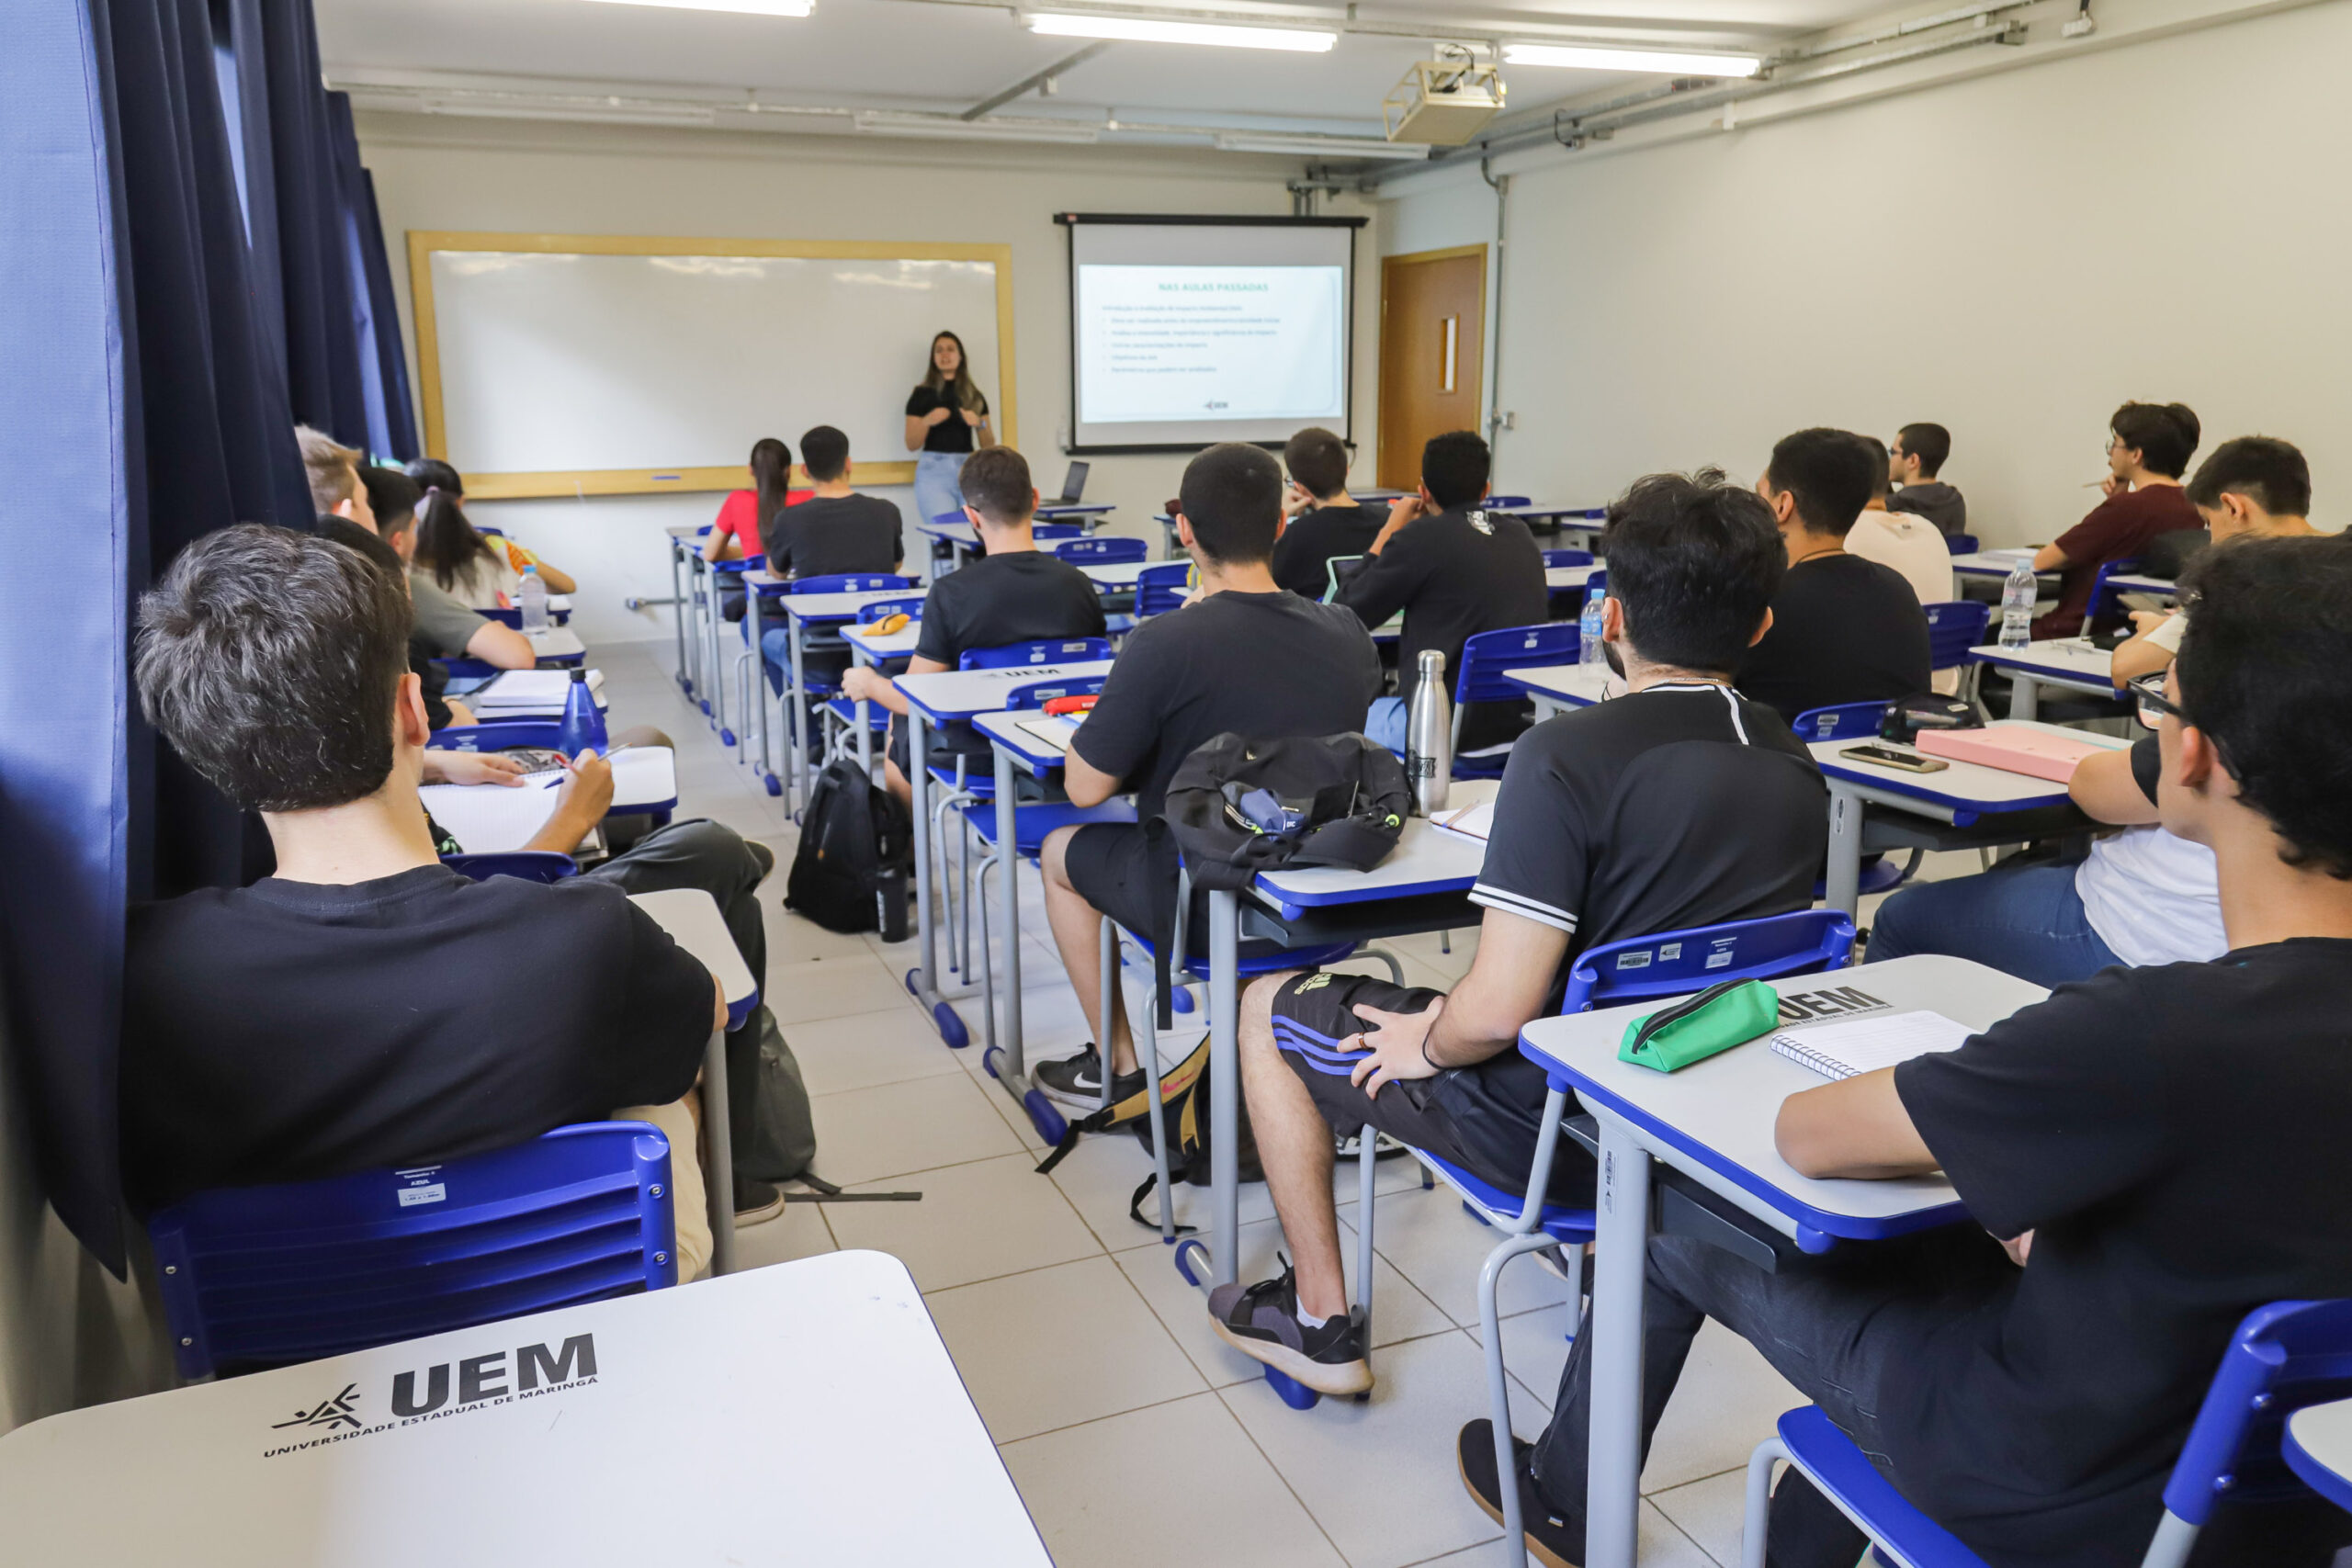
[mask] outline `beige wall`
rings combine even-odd
[[[1069,420],[1067,244],[1056,211],[1288,214],[1295,161],[1225,154],[899,141],[532,124],[377,114],[360,118],[363,157],[373,173],[407,327],[405,231],[436,230],[1003,243],[1012,244],[1020,442],[1046,490],[1058,483],[1065,461],[1057,441]],[[664,596],[670,591],[660,525],[677,521],[707,522],[718,502],[716,495],[477,504],[476,519],[514,529],[584,583],[577,626],[589,641],[671,636],[668,619],[619,609],[622,595]],[[1116,531],[1159,538],[1150,518],[1176,489],[1181,456],[1097,458],[1087,497],[1117,504]],[[1376,241],[1368,230],[1358,244],[1356,430],[1368,474],[1376,391]],[[909,491],[880,491],[912,513]],[[853,455],[902,460],[899,453]]]
[[[1825,423],[1890,436],[1902,422],[1938,420],[1955,434],[1948,477],[1969,495],[1973,530],[1995,544],[2049,539],[2090,506],[2109,413],[2126,398],[2187,401],[2203,419],[2207,444],[2256,431],[2297,440],[2311,454],[2324,521],[2352,513],[2351,295],[2341,283],[2352,236],[2352,126],[2333,107],[2352,47],[2352,6],[2336,1],[1765,125],[1622,152],[1547,154],[1512,177],[1500,407],[1518,414],[1498,454],[1504,483],[1564,502],[1605,498],[1639,472],[1713,462],[1752,477],[1781,434]],[[1493,207],[1476,171],[1393,203],[1385,231],[1398,250],[1489,239]]]

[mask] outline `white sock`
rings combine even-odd
[[[1328,1318],[1312,1315],[1301,1306],[1295,1309],[1295,1314],[1298,1322],[1304,1326],[1310,1329],[1318,1329],[1326,1325]]]

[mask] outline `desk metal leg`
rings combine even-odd
[[[1023,1047],[1018,883],[1017,823],[1014,774],[1012,756],[1001,746],[993,749],[999,890],[1001,899],[1005,987],[1004,998],[1003,1065],[1001,1074],[1012,1087],[1025,1084],[1025,1062]],[[1012,1087],[1016,1098],[1020,1098],[1021,1087]]]
[[[1858,913],[1862,829],[1865,811],[1864,802],[1833,779],[1829,783],[1828,818],[1828,846],[1825,879],[1825,903],[1854,918]]]
[[[707,637],[703,625],[704,583],[708,574],[706,565],[698,555],[689,558],[687,564],[687,596],[679,612],[687,623],[684,628],[688,657],[688,692],[707,713],[708,706],[703,663]]]
[[[714,570],[707,574],[707,590],[703,621],[707,629],[706,671],[707,707],[714,728],[724,730],[726,727],[726,686],[721,629],[726,624],[722,612],[720,574]]]
[[[857,732],[857,752],[862,772],[871,780],[873,773],[873,764],[870,721],[871,712],[870,705],[865,699],[854,703],[854,716]]]
[[[914,759],[927,757],[927,729],[922,713],[910,705],[907,717],[909,732],[916,886],[918,965],[904,977],[908,989],[930,1015],[944,1041],[952,1048],[964,1049],[970,1043],[967,1027],[953,1007],[941,996],[937,981],[937,934],[933,913],[931,812],[928,767],[914,763]]]
[[[709,1223],[713,1239],[711,1272],[714,1277],[734,1272],[737,1266],[729,1089],[724,1032],[714,1032],[707,1046],[704,1060],[701,1100],[705,1175]]]
[[[2033,720],[2038,717],[2040,682],[2019,671],[2012,670],[2012,694],[2008,715],[2011,719]]]
[[[1651,1158],[1622,1123],[1602,1114],[1594,1279],[1590,1325],[1591,1422],[1589,1438],[1586,1568],[1634,1568],[1636,1562],[1644,1341],[1644,1305]]]
[[[684,549],[680,541],[673,538],[670,554],[673,582],[673,608],[677,656],[676,678],[682,689],[692,690],[687,669],[686,622],[690,604],[681,585],[681,570]]]
[[[1212,1285],[1230,1283],[1237,1280],[1238,1176],[1238,1125],[1240,1086],[1238,1066],[1238,894],[1227,890],[1213,891],[1209,900],[1211,1134]]]
[[[786,797],[787,814],[805,808],[815,780],[807,744],[809,721],[805,694],[805,665],[802,645],[803,623],[787,614],[786,622],[790,658],[789,662],[787,744],[791,750],[791,776]]]

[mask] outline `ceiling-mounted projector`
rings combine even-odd
[[[1505,85],[1496,66],[1466,45],[1440,45],[1433,60],[1417,62],[1383,101],[1384,121],[1389,141],[1458,146],[1470,141],[1504,107]]]

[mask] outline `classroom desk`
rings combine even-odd
[[[0,1438],[0,1516],[8,1518],[14,1562],[220,1568],[503,1568],[525,1562],[601,1568],[695,1562],[842,1568],[1050,1568],[1050,1561],[905,1267],[885,1254],[848,1250],[690,1286],[626,1296],[52,1416]],[[395,1378],[454,1365],[486,1373],[484,1398],[407,1420],[391,1413]],[[536,1390],[524,1393],[522,1347],[548,1348],[529,1363]],[[906,1506],[907,1476],[921,1476],[922,1506]]]
[[[2065,784],[1958,760],[1936,773],[1917,773],[1845,757],[1840,753],[1864,740],[1847,737],[1810,743],[1808,749],[1828,784],[1829,843],[1823,900],[1830,907],[1856,915],[1867,807],[1873,807],[1965,828],[1987,817],[2069,805]],[[2128,740],[2084,730],[2008,719],[1988,728],[2031,728],[2113,749],[2128,748]]]
[[[523,634],[532,644],[539,668],[566,668],[584,663],[586,649],[580,637],[566,627],[551,626],[538,632]]]
[[[854,660],[860,665],[880,666],[893,660],[903,660],[912,656],[921,634],[921,620],[910,620],[898,631],[883,634],[860,626],[844,626],[842,635],[851,649]],[[872,771],[872,736],[870,705],[862,700],[854,705],[859,760],[870,775]]]
[[[925,520],[917,525],[917,532],[950,548],[951,561],[947,570],[960,570],[967,556],[978,553],[979,547],[977,531],[967,519],[959,516],[945,521]],[[1077,523],[1089,536],[1098,530],[1114,506],[1107,503],[1039,505],[1033,516],[1032,523]]]
[[[916,765],[911,769],[913,843],[916,869],[918,966],[905,976],[905,985],[932,1018],[944,1041],[956,1049],[968,1044],[968,1031],[939,989],[936,938],[930,883],[932,833],[928,728],[968,721],[1004,709],[1006,692],[1034,682],[1099,677],[1111,670],[1109,660],[1063,665],[1021,666],[901,676],[897,684],[909,705],[909,757]],[[1020,1010],[1017,923],[1009,927],[1008,968],[1012,980],[1008,1007],[1017,1048]],[[1009,775],[1001,761],[996,784],[1009,811],[1012,793]],[[1018,889],[1009,861],[1003,870],[1005,888]]]
[[[1592,1382],[1587,1568],[1631,1568],[1636,1560],[1644,1281],[1654,1158],[1679,1171],[1809,1252],[1825,1252],[1838,1242],[1876,1240],[1962,1220],[1966,1213],[1941,1175],[1887,1181],[1810,1180],[1782,1162],[1773,1145],[1773,1123],[1785,1097],[1830,1081],[1755,1041],[1670,1075],[1616,1060],[1627,1021],[1672,1004],[1667,998],[1537,1021],[1521,1030],[1521,1049],[1559,1087],[1572,1091],[1600,1123],[1600,1179],[1590,1319]],[[1942,955],[1918,955],[1837,972],[1770,981],[1783,996],[1832,990],[1845,1010],[1822,1022],[1866,1012],[1930,1010],[1979,1031],[2044,998],[2046,990],[1988,967]],[[1504,1561],[1523,1561],[1512,1541]]]
[[[1605,566],[1597,563],[1579,566],[1545,568],[1547,592],[1555,592],[1582,590],[1595,571],[1605,570]]]
[[[2085,693],[2115,699],[2116,692],[2111,676],[2112,652],[2075,637],[2036,641],[2022,649],[2006,649],[1996,644],[1970,649],[1968,660],[2004,670],[2013,682],[2009,717],[2030,721],[2037,716],[2041,689],[2045,686]]]
[[[2015,547],[1985,550],[1952,556],[1951,563],[1951,570],[1960,575],[2004,580],[2022,562],[2030,562],[2037,552],[2032,548]],[[2054,579],[2059,575],[2054,571],[2036,574],[2043,579]]]
[[[787,768],[784,790],[787,813],[805,804],[813,782],[813,766],[806,743],[806,703],[798,697],[805,688],[805,642],[812,628],[853,622],[866,604],[920,597],[920,591],[905,587],[848,592],[789,593],[787,582],[758,570],[745,573],[746,588],[760,609],[746,615],[762,614],[771,604],[784,615],[790,655],[786,687],[782,695],[787,720]],[[755,771],[773,773],[768,716],[770,705],[763,675],[764,657],[754,644],[749,702],[756,715],[760,759]]]
[[[1606,508],[1584,506],[1529,505],[1492,507],[1498,514],[1518,518],[1538,532],[1578,532],[1597,535],[1603,529]]]
[[[695,598],[688,588],[698,581],[699,570],[687,566],[688,560],[700,558],[695,541],[707,525],[673,525],[663,528],[669,546],[677,655],[676,679],[682,689],[692,695],[699,674],[700,630],[695,615]]]
[[[703,889],[684,888],[630,895],[631,899],[713,975],[728,1005],[728,1030],[741,1027],[757,1006],[760,987],[741,956],[713,897]],[[706,1045],[700,1086],[703,1168],[713,1246],[711,1270],[714,1277],[734,1273],[736,1259],[729,1097],[724,1031],[715,1031]]]
[[[2281,1449],[2289,1467],[2311,1487],[2339,1507],[2352,1511],[2352,1399],[2308,1406],[2289,1416]]]
[[[1136,587],[1141,573],[1148,568],[1171,564],[1168,561],[1139,560],[1110,563],[1080,563],[1079,570],[1093,582],[1100,592],[1131,592]]]
[[[564,773],[552,772],[527,777],[520,787],[489,784],[469,785],[442,784],[423,785],[418,792],[429,814],[469,853],[506,852],[522,849],[552,815]],[[672,810],[678,799],[673,751],[665,746],[632,746],[610,757],[615,793],[606,815],[637,814]]]
[[[1534,702],[1537,722],[1609,699],[1611,681],[1622,686],[1622,678],[1616,677],[1606,664],[1587,665],[1578,663],[1506,670],[1502,679],[1527,691]]]
[[[2177,582],[2172,580],[2138,573],[2111,575],[2108,580],[2108,588],[2118,592],[2136,592],[2177,599]]]
[[[475,713],[480,722],[494,724],[502,719],[560,719],[565,705],[562,698],[553,702],[518,705],[494,705],[474,700],[483,688],[478,687],[473,691],[462,694],[461,697]],[[592,695],[600,712],[609,712],[610,703],[602,689],[602,671],[591,668],[587,672],[592,684]],[[487,687],[500,678],[494,675],[482,687]]]

